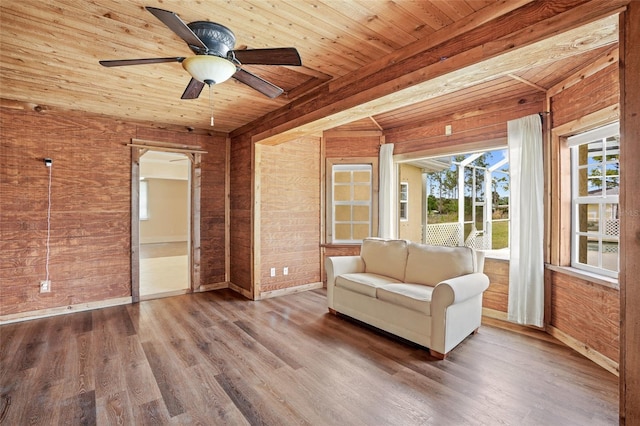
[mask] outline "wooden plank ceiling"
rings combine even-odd
[[[494,1],[490,0],[422,1],[396,0],[202,0],[198,1],[158,0],[22,0],[0,2],[0,97],[4,105],[76,110],[168,126],[209,130],[210,107],[207,87],[197,100],[180,100],[181,95],[190,78],[178,62],[113,68],[100,67],[98,60],[183,56],[189,56],[191,52],[182,40],[143,7],[152,6],[176,12],[185,22],[208,20],[225,25],[234,31],[237,40],[236,49],[296,46],[302,58],[303,67],[263,66],[245,66],[249,70],[283,88],[286,93],[275,99],[270,99],[233,79],[212,87],[213,108],[216,122],[214,130],[229,133],[283,107],[322,85],[354,72],[417,41],[445,33],[452,25],[473,22],[475,17],[492,9],[504,13],[526,4],[529,0]],[[392,129],[437,112],[454,111],[464,104],[486,98],[547,89],[612,47],[596,46],[591,50],[506,75],[498,75],[479,84],[440,97],[379,114],[344,126],[357,129]]]

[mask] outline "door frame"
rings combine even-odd
[[[170,143],[133,139],[127,145],[132,148],[131,155],[131,287],[132,303],[140,302],[140,269],[139,254],[140,234],[139,218],[140,176],[140,159],[147,151],[161,151],[185,154],[191,162],[190,175],[190,215],[189,220],[190,246],[189,267],[190,285],[186,292],[191,293],[199,290],[201,285],[200,273],[201,259],[200,229],[201,217],[201,155],[207,153],[199,147]]]

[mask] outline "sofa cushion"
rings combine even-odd
[[[414,243],[410,243],[408,249],[408,255],[404,282],[434,286],[444,280],[475,272],[475,267],[476,263],[474,250],[468,247],[456,247],[436,246]]]
[[[404,281],[405,270],[408,252],[407,251],[408,242],[404,240],[387,240],[372,238],[363,240],[361,251],[361,256],[365,264],[365,272],[390,277],[400,281]]]
[[[417,284],[397,283],[399,284],[386,284],[381,286],[376,289],[376,294],[378,299],[416,311],[424,314],[430,316],[431,295],[433,291],[433,287]]]
[[[391,283],[399,283],[400,281],[384,276],[370,273],[353,273],[349,274],[342,274],[335,279],[335,286],[344,288],[354,292],[366,295],[375,298],[376,296],[376,289],[377,287]]]

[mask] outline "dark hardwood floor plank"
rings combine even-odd
[[[272,339],[267,336],[266,333],[257,333],[250,325],[243,321],[239,320],[234,322],[235,325],[250,336],[260,344],[266,348],[266,349],[292,368],[297,369],[301,367],[294,357],[291,356],[287,350],[290,345],[283,345],[281,340]]]
[[[202,363],[189,368],[188,373],[193,379],[190,384],[194,398],[194,403],[198,408],[202,415],[209,419],[208,423],[224,425],[233,424],[248,424],[245,418],[215,378],[217,372],[204,366]]]
[[[59,424],[80,425],[96,425],[97,423],[95,394],[92,390],[88,392],[84,392],[66,399],[61,402]]]
[[[120,390],[96,399],[97,413],[96,412],[97,424],[112,425],[127,425],[136,423],[133,412],[131,402],[128,397],[128,393],[124,390]]]
[[[229,290],[192,294],[0,326],[0,413],[2,425],[41,424],[207,424],[430,425],[612,425],[618,423],[618,381],[615,376],[548,336],[524,335],[490,326],[482,326],[479,333],[464,340],[445,360],[436,360],[424,349],[353,321],[327,313],[325,290],[320,289],[261,301],[250,301]]]
[[[162,398],[170,416],[172,417],[185,412],[184,403],[185,399],[180,384],[180,380],[175,380],[180,373],[179,369],[174,369],[171,360],[164,356],[160,345],[149,342],[145,342],[143,346],[157,385],[160,391]]]

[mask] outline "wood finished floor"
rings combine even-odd
[[[425,350],[389,338],[353,322],[327,314],[325,290],[317,290],[256,302],[247,300],[228,290],[146,301],[135,304],[1,326],[0,423],[10,425],[33,424],[185,424],[224,425],[231,424],[388,425],[612,425],[618,423],[618,378],[562,345],[487,326],[461,344],[443,361],[434,360]]]

